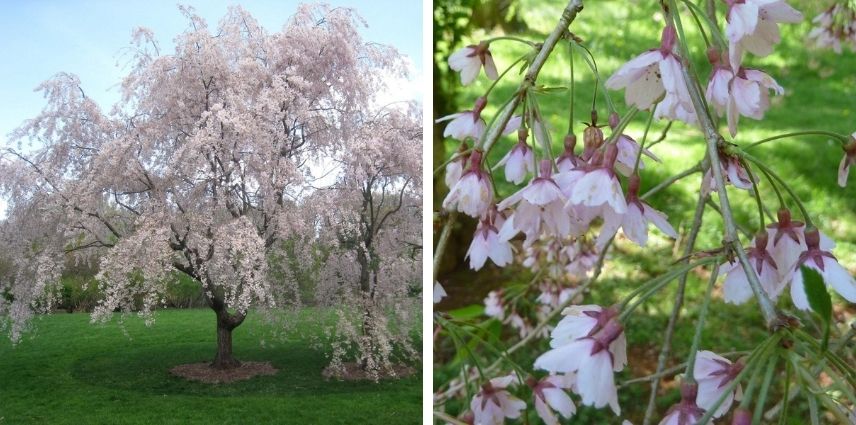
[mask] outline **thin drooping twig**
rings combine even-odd
[[[683,178],[703,170],[701,162],[687,169],[664,180],[651,189],[646,192],[640,196],[640,200],[644,200],[663,189]]]
[[[486,151],[501,137],[503,130],[528,89],[534,85],[540,71],[558,41],[565,35],[569,26],[583,7],[582,0],[571,0],[563,11],[560,20],[544,42],[535,58],[531,63],[524,79],[514,96],[504,108],[499,112],[499,116],[495,119],[496,124],[491,127],[485,138],[478,142],[485,142],[481,145],[477,144],[476,147]],[[440,259],[443,255],[446,245],[438,243],[434,253],[433,273],[435,281],[439,271]],[[452,227],[457,217],[452,215],[445,226]]]
[[[722,215],[722,211],[718,205],[713,201],[709,197],[706,202],[709,207],[721,216]],[[745,236],[745,237],[750,238],[753,236],[752,232],[746,228],[742,225],[738,223],[737,226],[737,230]]]
[[[785,398],[789,401],[794,399],[800,392],[800,386],[795,386],[790,389],[787,396],[783,396],[781,400],[763,414],[764,419],[767,421],[772,421],[779,413],[782,409],[784,404]],[[829,349],[833,352],[836,352],[840,349],[847,346],[849,342],[856,334],[856,322],[854,322],[846,333]],[[815,366],[812,370],[813,375],[816,376],[824,368],[822,363]]]
[[[458,211],[453,211],[450,215],[442,230],[434,252],[435,252],[433,259],[433,280],[436,281],[442,260],[442,256],[448,242],[450,235],[458,214]],[[430,283],[433,287],[433,282]]]
[[[434,411],[433,414],[436,417],[448,423],[455,425],[467,425],[467,423],[460,420],[446,413],[439,411]]]
[[[684,60],[681,69],[684,82],[696,113],[699,124],[704,134],[712,173],[717,186],[724,227],[724,242],[737,256],[741,265],[744,270],[753,293],[759,304],[767,326],[772,327],[778,318],[778,314],[773,304],[763,289],[757,276],[739,239],[735,222],[728,197],[727,190],[719,157],[719,143],[722,138],[707,112],[706,105],[695,75],[690,72],[689,54],[675,0],[669,0],[670,7],[666,11],[669,17],[669,21],[673,22],[680,36],[679,44]]]
[[[681,363],[664,370],[660,372],[624,381],[617,385],[618,390],[632,384],[646,382],[655,379],[659,379],[676,374],[686,368],[686,362]],[[721,356],[728,358],[732,356],[742,356],[750,353],[750,351],[742,350],[740,351],[735,351],[720,353]]]
[[[661,132],[660,136],[655,140],[653,140],[650,144],[649,142],[648,149],[649,149],[661,142],[663,142],[667,137],[668,133],[672,126],[674,122],[673,120],[670,120]]]
[[[507,356],[522,348],[527,346],[530,341],[538,335],[540,331],[562,312],[564,308],[573,303],[573,297],[569,297],[569,299],[559,306],[550,314],[538,323],[538,325],[525,337],[505,351],[505,355]],[[604,247],[599,256],[592,275],[585,283],[577,287],[577,293],[582,293],[598,279],[602,272],[606,255],[613,242],[614,238],[611,238]],[[457,385],[450,385],[450,387],[435,399],[444,400],[439,403],[442,404],[449,394],[453,394],[459,390],[464,383]],[[482,369],[484,373],[490,373],[497,369],[504,359],[500,357],[490,365]]]
[[[675,297],[673,309],[669,318],[662,346],[658,358],[656,374],[661,373],[664,369],[670,353],[675,326],[683,304],[685,289],[689,274],[688,272],[681,275]],[[694,251],[696,239],[701,228],[705,208],[705,204],[707,196],[700,191],[694,215],[692,225],[683,254],[685,264],[689,262],[690,256]],[[657,392],[659,387],[660,376],[652,380],[647,408],[643,420],[643,425],[648,425],[652,419],[656,405]]]
[[[534,85],[540,71],[546,62],[555,46],[567,31],[569,26],[583,8],[582,0],[571,0],[564,9],[558,23],[548,36],[530,65],[528,71],[509,104],[501,110],[495,125],[490,128],[481,148],[486,151],[500,138],[509,120],[529,88]]]

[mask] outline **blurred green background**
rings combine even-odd
[[[847,49],[841,54],[808,46],[804,40],[811,27],[811,19],[832,3],[828,2],[789,1],[807,17],[801,24],[780,26],[783,39],[773,55],[763,58],[747,56],[743,65],[768,72],[786,90],[784,95],[771,98],[772,105],[763,121],[741,118],[736,144],[744,145],[773,135],[809,129],[821,129],[846,134],[856,131],[856,55]],[[527,0],[435,0],[434,9],[434,118],[469,108],[491,83],[482,75],[473,86],[461,87],[457,74],[449,71],[446,60],[452,51],[490,37],[512,34],[535,41],[543,40],[558,19],[566,2]],[[838,243],[833,253],[852,273],[856,272],[856,175],[845,190],[836,185],[837,168],[843,152],[838,143],[820,135],[771,142],[750,151],[787,180],[806,205],[816,225]],[[592,50],[603,78],[608,78],[620,65],[645,50],[657,47],[663,23],[658,1],[589,1],[570,29]],[[516,266],[500,270],[490,264],[477,274],[468,270],[464,257],[475,227],[475,220],[464,216],[457,223],[438,278],[450,296],[434,309],[447,312],[476,312],[487,293],[496,287],[527,283],[533,275]],[[645,251],[619,236],[600,279],[585,302],[612,304],[640,283],[669,269],[683,248],[654,229]],[[618,382],[654,372],[662,334],[672,307],[674,283],[634,313],[628,325],[630,368],[617,377]],[[740,306],[725,305],[717,291],[701,346],[721,352],[753,348],[766,333],[755,302]],[[665,141],[652,148],[664,163],[648,162],[642,173],[642,192],[701,160],[706,148],[699,130],[675,121]],[[670,223],[684,236],[689,230],[701,177],[697,172],[648,199],[651,204],[668,215]],[[677,328],[670,364],[676,364],[686,357],[693,331],[692,327],[703,292],[705,276],[692,275],[688,284],[686,303]],[[547,117],[555,152],[559,152],[568,123],[568,91],[538,96],[541,111]],[[588,121],[595,78],[578,56],[575,69],[576,93],[574,130],[581,139],[584,121]],[[559,45],[538,78],[539,85],[568,87],[568,46]],[[749,192],[728,188],[738,222],[748,229],[758,229],[757,208]],[[693,62],[705,85],[710,68],[705,57],[705,46],[688,13],[682,13]],[[644,382],[619,391],[621,402],[633,422],[641,421],[650,386]],[[720,216],[708,208],[696,246],[698,250],[718,247],[723,236]],[[460,367],[450,345],[442,343],[435,347],[435,385],[448,380]],[[499,40],[490,46],[500,72],[527,50],[524,44]],[[521,81],[514,70],[491,94],[484,115],[488,121]],[[445,122],[434,125],[434,168],[458,148],[459,141],[441,138]],[[661,414],[679,398],[672,379],[665,381],[657,407]],[[584,408],[580,410],[580,423],[614,423],[615,416]],[[840,322],[852,320],[856,309],[834,294],[835,314]],[[640,141],[647,119],[647,113],[639,113],[625,132]],[[508,135],[491,152],[488,159],[494,165],[517,140]],[[434,210],[437,214],[447,190],[440,172],[434,180]],[[778,204],[765,179],[760,186],[765,205],[775,214]],[[608,93],[622,114],[626,109],[623,92]],[[500,196],[507,196],[516,189],[501,178],[497,179]],[[648,140],[657,138],[667,122],[654,122]],[[487,323],[481,325],[505,336],[514,331]],[[599,94],[598,109],[602,122],[606,121],[607,107]],[[717,2],[720,26],[724,24],[724,2]],[[795,218],[800,217],[795,204],[790,204]],[[531,364],[530,358],[519,358],[520,364]],[[783,305],[790,303],[788,295],[778,301]],[[719,124],[722,134],[727,135],[724,121]],[[435,237],[442,222],[442,218],[436,221]]]

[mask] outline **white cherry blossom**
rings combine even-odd
[[[469,85],[476,79],[480,71],[484,66],[485,74],[490,80],[496,80],[498,77],[497,69],[487,43],[483,41],[477,45],[469,45],[454,52],[448,59],[449,67],[453,70],[460,73],[460,77],[462,85]]]

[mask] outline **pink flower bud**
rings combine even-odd
[[[616,112],[611,112],[613,113],[610,113],[608,121],[610,128],[615,129],[618,125],[620,121],[620,117],[619,116]]]

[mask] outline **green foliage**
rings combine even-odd
[[[57,308],[63,309],[69,312],[90,312],[97,304],[100,294],[98,290],[98,285],[93,276],[79,275],[62,276],[60,291],[60,303]]]
[[[59,310],[64,310],[68,312],[91,312],[103,295],[92,272],[73,271],[69,273],[65,273],[61,279],[59,290],[59,304],[55,307]],[[206,303],[202,294],[200,284],[185,274],[176,272],[171,278],[175,281],[167,286],[167,291],[163,295],[164,307],[171,308],[197,308],[206,307]]]
[[[234,334],[234,351],[239,360],[269,361],[280,370],[277,374],[229,384],[213,385],[190,382],[170,375],[168,370],[176,365],[211,360],[215,350],[214,314],[206,309],[158,311],[154,327],[146,328],[141,320],[133,316],[126,318],[124,326],[128,336],[115,321],[105,325],[91,325],[87,314],[68,314],[45,316],[36,322],[37,332],[13,348],[7,339],[0,342],[0,424],[179,424],[316,423],[331,424],[376,423],[415,424],[420,422],[422,397],[420,376],[377,383],[326,381],[320,375],[327,362],[324,353],[313,348],[312,339],[322,331],[316,318],[330,315],[324,310],[306,309],[287,319],[297,324],[290,338],[280,343],[259,343],[260,337],[277,332],[253,313]]]
[[[804,287],[810,307],[821,319],[823,323],[823,336],[822,349],[825,350],[827,346],[832,318],[832,308],[831,299],[824,283],[823,277],[815,270],[804,266],[800,266]]]

